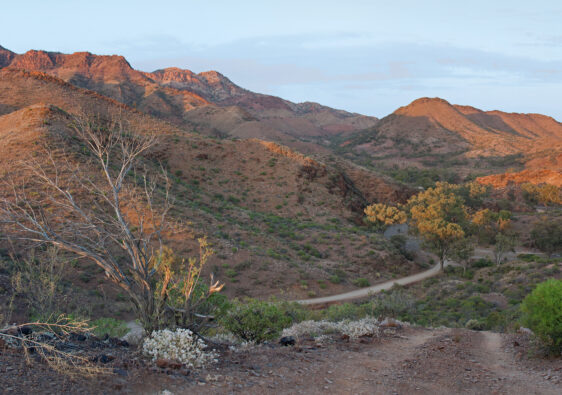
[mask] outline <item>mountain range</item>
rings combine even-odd
[[[95,91],[146,113],[203,133],[222,137],[265,138],[283,142],[308,136],[312,137],[357,131],[375,124],[378,118],[336,110],[314,103],[294,103],[277,97],[251,92],[236,85],[220,73],[212,71],[196,74],[188,70],[169,68],[150,73],[134,70],[123,56],[99,56],[86,52],[80,52],[68,55],[59,53],[32,50],[20,55],[0,47],[0,67],[5,67],[44,72],[77,86]]]
[[[86,111],[106,116],[120,115],[138,133],[159,133],[161,141],[148,157],[162,162],[174,181],[172,194],[176,202],[174,218],[194,224],[195,236],[207,234],[217,253],[210,261],[211,269],[228,283],[227,294],[252,296],[283,293],[297,297],[346,290],[357,277],[376,282],[416,270],[414,263],[405,259],[389,242],[353,225],[362,221],[364,205],[374,202],[400,203],[416,192],[417,182],[405,183],[395,180],[387,169],[454,170],[464,177],[476,171],[480,176],[499,174],[483,181],[501,187],[511,182],[548,182],[561,186],[562,142],[562,123],[541,114],[513,114],[454,105],[437,98],[421,98],[381,119],[334,109],[315,103],[294,103],[277,97],[255,93],[240,87],[216,71],[197,73],[175,68],[146,72],[135,70],[122,56],[98,56],[84,51],[69,55],[54,52],[30,51],[20,55],[0,47],[0,178],[10,177],[10,182],[23,182],[27,175],[16,167],[21,160],[41,160],[44,146],[71,151],[78,159],[82,153],[72,142],[72,116]],[[196,246],[189,235],[177,234],[169,241],[178,253],[189,255]],[[341,283],[329,283],[328,279],[346,274]]]
[[[348,151],[377,158],[399,158],[419,164],[417,159],[434,155],[459,156],[468,158],[519,156],[519,161],[528,167],[558,170],[562,167],[562,124],[551,117],[539,114],[522,114],[497,111],[483,111],[470,106],[454,105],[440,98],[420,98],[381,119],[334,109],[311,102],[295,103],[273,96],[255,93],[240,87],[215,70],[199,73],[173,67],[149,72],[134,70],[123,56],[100,56],[85,52],[70,54],[32,50],[20,55],[0,47],[0,67],[42,72],[61,79],[73,85],[88,89],[186,129],[217,137],[244,138],[258,138],[280,142],[306,153],[329,154],[334,143]]]

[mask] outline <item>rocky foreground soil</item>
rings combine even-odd
[[[389,327],[380,337],[355,340],[338,337],[319,345],[311,339],[300,339],[295,346],[266,345],[240,351],[222,350],[219,363],[202,370],[189,370],[163,364],[159,367],[150,365],[134,352],[123,347],[113,347],[95,351],[108,356],[108,360],[98,362],[114,371],[112,375],[89,379],[70,379],[54,372],[39,362],[27,365],[24,357],[16,351],[5,349],[0,353],[0,378],[2,393],[58,393],[211,394],[318,394],[322,393],[341,394],[445,394],[458,393],[481,394],[562,394],[562,359],[545,357],[525,335],[510,335],[454,329],[431,330],[416,328],[395,329]]]

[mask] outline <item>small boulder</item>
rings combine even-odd
[[[122,337],[121,336],[121,340],[129,344],[134,346],[139,345],[142,341],[146,333],[144,329],[136,322],[133,321],[126,324],[130,331]]]
[[[78,333],[71,333],[69,336],[69,340],[73,341],[77,341],[82,342],[86,340],[86,336],[84,334]]]
[[[120,376],[124,377],[128,376],[128,374],[127,370],[116,368],[114,368],[112,372]]]
[[[294,337],[290,336],[284,336],[286,337],[282,337],[279,342],[282,346],[294,346],[296,342]]]
[[[174,370],[182,368],[182,364],[168,359],[157,359],[156,362],[156,366],[157,366],[162,369],[174,369]]]
[[[27,336],[31,335],[33,331],[31,327],[29,326],[23,326],[18,328],[18,332],[20,335]]]
[[[518,331],[518,333],[528,335],[532,335],[533,333],[531,329],[523,327],[520,327]]]
[[[104,364],[106,364],[115,359],[113,358],[115,357],[104,354],[100,354],[100,355],[93,357],[92,361],[94,362],[98,362]]]

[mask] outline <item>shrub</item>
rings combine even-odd
[[[223,326],[244,341],[248,341],[260,343],[269,340],[274,339],[278,336],[282,329],[292,324],[293,318],[277,304],[268,302],[249,299],[244,302],[236,301],[223,317],[221,321]]]
[[[407,242],[408,240],[406,236],[402,235],[393,235],[390,239],[391,244],[394,246],[403,257],[409,260],[413,260],[414,256],[413,257],[412,253],[407,250]]]
[[[381,317],[390,317],[392,318],[407,317],[414,312],[415,306],[415,301],[412,296],[401,289],[394,289],[387,293],[382,293],[376,296],[374,300],[375,307],[374,309],[377,315]]]
[[[166,329],[152,332],[151,336],[145,339],[143,346],[143,353],[154,361],[158,359],[166,359],[178,362],[191,368],[204,366],[212,362],[216,362],[217,353],[205,351],[206,346],[204,342],[198,338],[189,329],[179,329],[172,331]]]
[[[553,220],[551,221],[540,221],[532,228],[530,235],[535,246],[546,253],[551,254],[562,249],[562,220]]]
[[[557,352],[562,351],[562,280],[550,279],[538,285],[524,300],[521,306],[523,317],[523,324],[531,329],[552,351]]]
[[[338,284],[342,282],[341,278],[337,275],[334,275],[330,277],[329,280],[331,282],[334,284]]]
[[[486,258],[481,258],[473,262],[471,266],[474,268],[482,268],[494,266],[494,263],[490,260]]]
[[[478,320],[474,319],[470,319],[466,322],[465,327],[468,329],[475,330],[479,330],[479,331],[484,329],[484,324]]]
[[[359,287],[368,287],[370,284],[368,280],[369,279],[363,278],[357,278],[357,279],[353,281],[354,285],[358,286]]]
[[[153,314],[143,326],[147,329],[147,322],[153,328],[187,328],[198,332],[208,326],[208,321],[212,320],[214,313],[224,305],[226,298],[218,293],[224,287],[212,279],[209,285],[203,283],[200,279],[201,269],[213,251],[209,248],[206,239],[199,239],[200,247],[200,259],[190,258],[187,261],[178,256],[170,249],[166,248],[151,262],[151,266],[157,273],[159,280],[154,286],[154,303]]]
[[[36,256],[34,249],[30,252],[29,256],[21,261],[14,262],[14,273],[12,277],[12,287],[19,297],[24,300],[31,309],[33,313],[44,319],[63,310],[66,304],[66,296],[64,292],[63,281],[63,276],[65,269],[64,261],[59,258],[58,253],[58,249],[54,247],[49,247],[46,252],[45,256]]]
[[[338,321],[346,319],[358,319],[362,314],[362,309],[358,305],[350,303],[345,303],[343,304],[331,305],[323,312],[323,316],[330,321]]]
[[[124,321],[113,319],[115,318],[100,318],[95,320],[91,323],[94,328],[93,331],[95,335],[101,337],[107,334],[112,337],[122,337],[129,331]]]
[[[379,321],[372,317],[366,317],[356,321],[345,320],[337,322],[325,321],[314,321],[310,320],[301,322],[283,330],[282,335],[298,337],[307,336],[315,337],[327,334],[340,333],[354,339],[364,336],[377,336],[379,333]]]
[[[530,204],[534,204],[539,203],[548,205],[549,204],[561,204],[562,202],[560,197],[560,193],[561,189],[553,185],[548,184],[538,185],[534,185],[530,183],[526,183],[521,185],[522,190],[524,199]]]

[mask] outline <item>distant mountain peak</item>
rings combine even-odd
[[[411,103],[396,110],[394,114],[417,117],[415,116],[425,116],[436,117],[438,118],[442,116],[454,116],[459,111],[446,100],[439,98],[434,98],[422,97],[411,102]]]
[[[432,98],[428,97],[421,97],[411,102],[408,106],[411,106],[423,104],[442,104],[451,105],[447,100],[437,97]]]
[[[0,47],[0,68],[8,66],[16,55],[15,53],[1,46]]]

